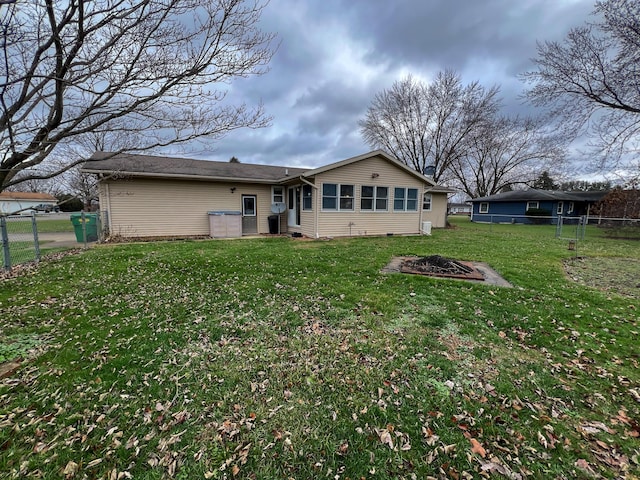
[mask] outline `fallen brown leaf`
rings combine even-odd
[[[472,446],[471,451],[478,454],[485,459],[486,455],[486,451],[479,442],[474,438],[470,438],[470,442]]]

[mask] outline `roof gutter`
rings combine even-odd
[[[279,183],[280,179],[261,179],[241,177],[227,177],[209,176],[182,174],[143,173],[141,172],[115,171],[111,171],[88,169],[82,169],[83,173],[100,174],[111,173],[110,177],[125,176],[148,178],[179,179],[206,181],[217,181],[221,182],[226,181],[230,182],[251,183],[272,184]]]

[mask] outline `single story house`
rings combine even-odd
[[[223,237],[281,232],[313,238],[362,235],[415,234],[446,226],[447,196],[452,190],[441,186],[382,151],[375,151],[313,169],[127,154],[95,153],[84,165],[81,171],[98,175],[100,206],[111,234],[129,237],[203,236]]]
[[[35,211],[53,211],[57,204],[57,200],[54,196],[45,193],[4,191],[0,193],[0,215],[21,214],[30,214]]]
[[[589,215],[591,207],[601,199],[607,192],[603,191],[583,192],[569,192],[529,189],[521,191],[513,191],[477,198],[471,200],[473,207],[471,220],[475,222],[502,223],[531,223],[534,216],[541,220],[545,218],[550,223],[555,223],[558,217],[580,217]]]
[[[448,206],[448,213],[451,215],[470,215],[472,212],[472,207],[471,203],[467,202],[461,203],[457,203],[451,202]]]

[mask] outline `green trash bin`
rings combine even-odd
[[[74,227],[77,242],[84,243],[83,221],[85,225],[84,230],[86,233],[86,242],[93,242],[98,240],[97,226],[98,222],[98,214],[85,213],[83,218],[83,214],[71,214],[70,219]]]

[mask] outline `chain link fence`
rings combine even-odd
[[[595,217],[596,216],[587,218],[585,232],[587,237],[594,237],[618,239],[640,240],[640,219],[626,218],[615,218]]]
[[[0,216],[1,262],[1,269],[10,270],[13,266],[30,262],[39,261],[41,257],[41,248],[71,248],[76,245],[87,247],[89,243],[103,240],[107,234],[104,228],[108,223],[103,218],[104,214],[79,212],[70,214],[50,214],[25,216],[21,215]]]
[[[482,223],[491,225],[537,225],[550,227],[555,229],[555,238],[569,240],[583,240],[591,238],[633,239],[640,240],[640,219],[628,218],[608,218],[597,216],[551,216],[475,214],[472,221],[476,223]]]
[[[7,270],[11,269],[12,265],[34,261],[39,261],[41,255],[39,246],[36,216],[21,216],[0,216],[0,235],[2,239],[2,267]]]

